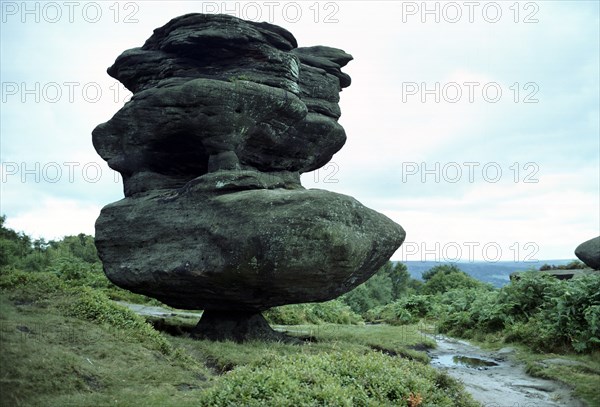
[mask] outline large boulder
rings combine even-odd
[[[321,190],[305,190],[300,183],[300,173],[323,167],[344,144],[346,136],[340,124],[339,91],[350,84],[350,77],[340,70],[353,58],[341,50],[320,46],[300,49],[291,33],[271,24],[249,22],[225,15],[191,14],[176,18],[155,31],[142,47],[125,51],[107,71],[135,93],[132,98],[112,119],[93,130],[93,144],[103,159],[123,176],[125,198],[104,207],[96,223],[96,245],[108,279],[121,287],[156,298],[177,308],[206,310],[194,334],[200,337],[240,340],[272,334],[260,312],[276,305],[331,300],[366,281],[387,261],[404,240],[404,230],[385,216],[365,207],[353,198]]]
[[[330,300],[346,292],[367,279],[386,262],[404,236],[402,229],[387,218],[365,207],[351,197],[320,190],[275,188],[231,190],[231,183],[226,187],[215,187],[214,177],[204,180],[200,177],[187,187],[177,191],[156,191],[116,202],[105,207],[96,225],[96,242],[102,257],[107,276],[116,284],[129,290],[150,296],[176,308],[259,311],[282,304]]]
[[[600,235],[599,237],[593,238],[580,244],[575,250],[575,255],[584,263],[591,268],[598,270],[600,270]]]

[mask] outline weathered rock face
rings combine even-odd
[[[154,297],[174,307],[210,310],[211,321],[227,314],[228,322],[222,326],[262,326],[253,315],[274,305],[332,299],[365,281],[384,264],[404,240],[404,230],[385,216],[365,207],[351,197],[320,190],[305,190],[300,183],[300,174],[324,166],[345,142],[345,133],[339,122],[339,91],[350,84],[350,77],[340,70],[353,58],[339,49],[323,47],[298,48],[292,33],[268,23],[254,23],[223,15],[190,14],[174,19],[154,32],[143,47],[125,51],[108,71],[134,93],[132,98],[112,119],[93,130],[94,147],[110,166],[123,175],[125,198],[104,208],[96,224],[96,244],[107,275],[116,285]],[[236,311],[244,321],[230,322]],[[198,329],[211,325],[207,319]]]
[[[575,255],[583,262],[588,266],[593,269],[600,270],[600,236],[595,238],[591,239],[580,244],[575,250]]]
[[[102,256],[107,275],[118,285],[133,291],[140,291],[174,307],[198,309],[241,309],[262,310],[281,304],[327,300],[338,296],[364,281],[388,259],[401,237],[400,229],[386,218],[363,206],[352,198],[324,191],[279,188],[238,191],[218,187],[214,181],[204,180],[197,184],[171,193],[160,191],[120,201],[105,207],[97,224],[97,238],[103,253],[114,253],[116,256]],[[131,249],[125,262],[122,249],[126,247]],[[203,188],[214,187],[215,192]]]
[[[281,171],[305,172],[320,168],[344,145],[346,137],[343,128],[336,122],[341,113],[338,104],[340,88],[350,85],[350,78],[340,70],[353,58],[341,50],[325,47],[296,48],[296,41],[292,34],[281,28],[270,24],[249,22],[225,15],[190,14],[174,19],[155,31],[142,47],[125,51],[108,70],[109,74],[123,83],[135,95],[110,121],[99,126],[93,132],[94,146],[111,167],[123,175],[126,196],[158,188],[176,188],[203,174],[220,169],[255,169],[266,172]]]

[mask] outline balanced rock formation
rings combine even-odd
[[[584,263],[591,268],[596,270],[600,270],[600,235],[599,237],[593,238],[580,244],[575,250],[575,255]]]
[[[339,91],[350,84],[350,77],[340,70],[353,58],[341,50],[325,47],[298,48],[294,36],[283,28],[266,23],[250,22],[226,15],[189,14],[174,19],[156,30],[142,47],[125,51],[107,71],[134,93],[130,101],[107,122],[95,127],[92,140],[98,153],[123,177],[125,198],[104,207],[96,223],[96,245],[108,278],[121,287],[153,297],[176,308],[205,310],[195,334],[199,337],[242,340],[272,332],[259,312],[278,305],[330,300],[350,290],[371,277],[405,240],[402,227],[350,197],[321,190],[306,190],[300,184],[300,174],[323,167],[345,143],[345,131],[340,125]]]

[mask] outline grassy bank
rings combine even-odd
[[[336,405],[467,406],[477,406],[456,381],[426,365],[428,357],[421,351],[432,345],[415,326],[321,325],[278,326],[304,339],[304,345],[261,342],[244,343],[197,341],[184,336],[171,336],[157,331],[141,317],[111,301],[104,293],[86,286],[72,286],[50,273],[27,273],[4,270],[0,276],[0,339],[1,343],[0,370],[0,404],[14,406],[118,406],[279,405],[286,406]]]

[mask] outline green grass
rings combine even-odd
[[[346,304],[339,300],[332,300],[327,302],[317,303],[294,304],[271,308],[263,313],[265,317],[272,324],[290,325],[311,324],[321,325],[325,323],[342,324],[362,324],[363,320],[361,316],[357,314]]]
[[[257,363],[239,367],[229,373],[218,385],[208,389],[201,397],[199,401],[201,405],[222,406],[239,405],[258,406],[268,405],[285,406],[317,406],[324,405],[347,406],[382,406],[389,405],[412,406],[422,404],[410,403],[411,399],[418,398],[423,402],[422,406],[477,406],[472,400],[460,390],[456,383],[438,372],[419,363],[400,358],[392,358],[383,354],[371,352],[341,351],[319,354],[311,354],[279,355],[263,358]]]
[[[169,356],[130,335],[131,331],[61,315],[54,309],[30,305],[16,306],[2,295],[0,305],[1,341],[0,372],[1,400],[0,405],[15,406],[56,406],[125,405],[129,406],[194,405],[192,399],[186,404],[168,401],[172,395],[174,400],[183,401],[192,396],[189,392],[180,392],[179,387],[192,387],[197,394],[211,381],[212,373],[201,364],[191,362],[176,355]]]
[[[328,344],[334,347],[340,344],[366,347],[383,352],[390,355],[397,355],[411,359],[417,360],[427,364],[429,360],[424,350],[435,347],[435,342],[422,334],[423,326],[413,325],[398,326],[378,325],[364,325],[354,326],[327,324],[325,325],[301,325],[287,328],[290,334],[298,336],[313,336],[324,345]],[[279,327],[285,330],[287,327]]]
[[[33,274],[5,273],[0,276],[0,406],[123,406],[276,405],[301,406],[326,405],[477,406],[457,382],[427,365],[427,356],[418,350],[431,346],[431,342],[422,336],[416,327],[322,325],[281,326],[292,334],[312,339],[303,345],[256,341],[245,343],[198,341],[182,336],[171,336],[158,332],[142,318],[113,302],[103,292],[86,287],[74,287],[44,273]]]
[[[158,331],[142,317],[111,301],[105,287],[92,287],[67,280],[52,273],[30,273],[13,270],[0,270],[0,405],[15,406],[212,406],[255,405],[310,406],[314,405],[417,406],[477,406],[457,382],[427,365],[429,360],[424,351],[435,344],[421,332],[433,332],[433,325],[341,325],[330,323],[295,325],[273,325],[277,329],[304,339],[304,345],[255,341],[242,344],[192,340],[185,335],[171,336]],[[584,355],[572,353],[561,354],[537,353],[523,345],[515,345],[518,358],[525,362],[531,374],[564,382],[573,386],[576,394],[592,406],[600,404],[596,389],[600,379],[600,352]],[[335,302],[325,306],[288,307],[274,315],[295,318],[318,314],[330,318],[323,310],[343,309]],[[188,318],[172,317],[162,325],[183,334],[197,322]],[[490,349],[506,346],[502,334],[477,335],[478,344]],[[548,358],[574,361],[573,365],[547,363]]]
[[[578,397],[584,400],[591,406],[600,406],[600,392],[597,391],[600,384],[600,350],[588,355],[581,355],[572,353],[568,354],[552,354],[546,353],[542,354],[532,352],[526,349],[520,348],[517,358],[526,363],[527,368],[527,372],[533,376],[555,380],[568,384],[574,388],[574,394]],[[559,359],[575,363],[572,365],[565,365],[546,362],[551,359]]]

